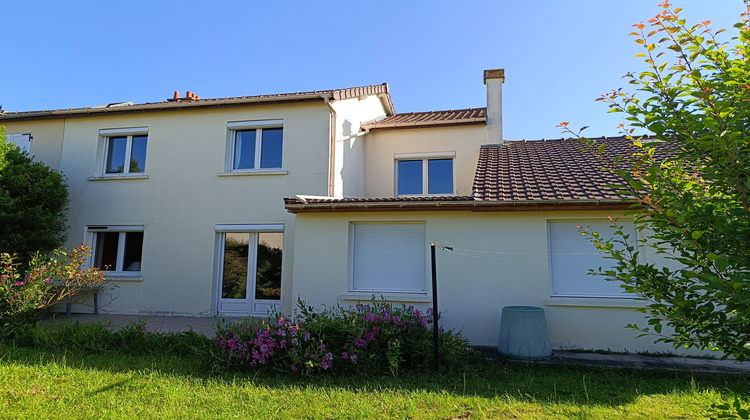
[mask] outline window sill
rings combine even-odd
[[[91,181],[99,181],[122,180],[137,180],[148,179],[151,177],[146,174],[125,174],[121,175],[115,175],[97,176],[89,177],[88,180]]]
[[[602,298],[570,297],[550,297],[546,302],[547,306],[587,307],[618,308],[643,308],[647,307],[649,303],[643,300],[639,300],[632,298]]]
[[[369,301],[373,299],[377,301],[383,299],[389,302],[411,302],[422,303],[431,302],[433,298],[425,293],[409,293],[387,292],[350,292],[339,296],[339,299],[343,301]]]
[[[255,170],[238,171],[219,173],[218,176],[221,177],[248,176],[254,176],[277,175],[287,175],[289,171],[281,169],[259,169]]]
[[[106,278],[110,281],[127,282],[143,282],[143,276],[139,274],[117,273],[109,273],[105,271],[104,273]]]

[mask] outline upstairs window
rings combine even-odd
[[[30,147],[32,139],[32,134],[28,133],[23,134],[8,134],[8,141],[18,146],[21,150],[26,152],[30,152]]]
[[[249,171],[263,169],[282,169],[283,141],[283,129],[281,120],[272,120],[270,121],[242,122],[232,122],[227,125],[230,130],[230,147],[229,170],[234,171]]]
[[[454,154],[431,157],[412,157],[408,155],[396,155],[396,192],[398,196],[411,195],[450,195],[455,193],[454,184],[454,172],[453,168]]]
[[[148,132],[148,128],[131,128],[129,129],[116,129],[100,130],[100,134],[104,139],[104,156],[103,171],[104,175],[131,174],[137,174],[145,172],[145,167],[147,150]]]

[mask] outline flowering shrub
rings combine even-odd
[[[270,367],[293,372],[351,371],[381,372],[386,367],[396,376],[400,370],[424,370],[434,365],[431,309],[423,313],[412,306],[395,307],[384,301],[373,301],[369,304],[360,304],[346,308],[339,307],[318,311],[299,300],[298,305],[298,321],[290,321],[277,314],[265,320],[252,319],[229,325],[219,325],[214,342],[217,358],[236,367]],[[472,352],[457,334],[440,330],[439,341],[443,360],[458,360]]]
[[[50,257],[46,258],[37,255],[30,260],[24,273],[20,270],[21,265],[16,256],[5,253],[0,254],[0,320],[1,324],[30,321],[38,317],[55,304],[73,298],[83,290],[100,287],[107,282],[103,274],[98,268],[84,268],[86,260],[90,255],[91,248],[83,244],[67,252],[61,249],[54,251]]]

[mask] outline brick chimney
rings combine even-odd
[[[502,86],[505,80],[504,69],[493,69],[491,70],[484,70],[484,84],[486,85],[487,97],[487,132],[489,144],[502,144],[504,141],[502,127]]]

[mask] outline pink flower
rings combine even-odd
[[[45,278],[43,281],[46,283],[49,283],[50,282],[50,278]]]
[[[24,285],[24,282],[22,281],[18,281],[14,283],[14,286],[20,286]]]

